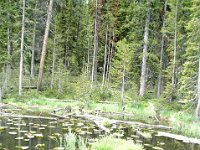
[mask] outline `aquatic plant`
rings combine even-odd
[[[76,150],[78,148],[80,150],[87,150],[86,141],[87,140],[85,140],[80,136],[77,137],[77,135],[73,133],[69,132],[69,133],[65,135],[64,140],[65,138],[64,143],[64,148],[67,149],[72,150]]]

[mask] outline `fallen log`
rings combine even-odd
[[[63,116],[52,113],[50,113],[48,114],[54,117],[56,117],[60,119],[68,119],[70,117],[68,116],[72,116],[70,114]]]
[[[25,115],[18,114],[6,113],[0,113],[0,115],[4,117],[7,117],[16,118],[14,117],[19,118],[25,118],[38,119],[54,120],[57,120],[57,118],[49,117],[39,116]]]
[[[142,128],[149,128],[158,129],[167,130],[171,130],[172,128],[172,127],[161,125],[155,125],[147,124],[139,122],[127,121],[119,120],[109,119],[104,117],[96,116],[88,114],[83,114],[85,115],[76,115],[73,117],[86,118],[87,118],[100,121],[107,120],[109,120],[107,121],[111,124],[122,124],[131,125],[138,126]]]
[[[72,100],[60,99],[48,98],[43,99],[49,101],[62,102],[80,102],[80,100]]]
[[[199,144],[200,146],[200,139],[186,137],[186,136],[174,134],[170,133],[162,132],[159,131],[157,135],[155,136],[159,136],[171,138],[176,140],[183,141],[185,143]]]
[[[96,121],[98,120],[93,120],[94,122],[99,128],[107,133],[110,133],[110,130],[101,124],[101,122]]]
[[[134,116],[134,115],[129,113],[123,112],[101,112],[98,114],[103,115],[108,115],[121,116]]]

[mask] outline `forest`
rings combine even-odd
[[[0,149],[10,149],[73,150],[174,150],[200,150],[200,144],[200,42],[200,0],[0,0],[0,137]]]

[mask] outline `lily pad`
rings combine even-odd
[[[17,135],[17,132],[7,132],[11,135]]]
[[[64,147],[56,147],[52,150],[64,150]]]
[[[44,149],[45,148],[45,144],[38,144],[34,147],[37,149]]]
[[[40,134],[35,134],[33,135],[37,138],[43,138],[44,137],[42,133],[38,133]]]
[[[19,140],[23,140],[25,138],[23,137],[17,137],[14,139]]]
[[[163,148],[159,147],[152,147],[152,149],[157,150],[163,150]]]

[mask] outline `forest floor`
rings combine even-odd
[[[152,100],[148,102],[142,101],[135,101],[127,102],[125,105],[124,111],[120,103],[114,102],[105,102],[107,101],[101,102],[84,101],[74,100],[65,100],[49,98],[44,97],[36,98],[30,97],[32,98],[21,98],[23,99],[15,98],[8,98],[3,100],[4,103],[10,104],[29,112],[33,112],[42,115],[46,115],[52,112],[61,108],[67,108],[67,109],[71,108],[92,113],[98,112],[103,114],[110,118],[117,119],[122,119],[130,121],[136,121],[144,123],[153,124],[157,124],[164,125],[172,127],[173,132],[179,134],[185,135],[191,137],[200,138],[200,121],[194,121],[193,115],[190,111],[186,111],[184,108],[177,110],[172,110],[172,108],[167,108],[160,103]]]

